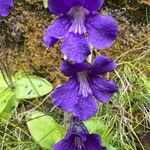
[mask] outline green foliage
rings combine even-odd
[[[0,101],[1,106],[0,109],[0,119],[3,121],[8,121],[10,119],[11,115],[13,112],[13,110],[17,107],[19,102],[15,95],[15,93],[9,89],[6,89],[6,90],[2,92],[0,96],[1,96]]]
[[[15,92],[18,99],[30,99],[46,95],[47,94],[53,89],[52,85],[47,81],[44,79],[37,77],[33,76],[29,76],[21,75],[19,77],[15,77],[16,81],[15,82]]]
[[[102,145],[106,147],[107,149],[108,150],[116,150],[116,148],[111,145],[114,139],[111,133],[110,134],[111,128],[109,125],[108,126],[102,117],[95,117],[85,122],[85,124],[88,129],[91,133],[95,133],[100,135],[101,137],[102,135],[103,141]]]
[[[49,149],[50,150],[56,142],[57,142],[63,138],[65,134],[65,130],[58,124],[49,116],[41,112],[36,111],[27,115],[27,119],[30,121],[27,121],[27,125],[31,134],[33,138],[41,147],[45,149]]]
[[[0,93],[3,89],[7,88],[7,85],[4,79],[2,74],[0,72]],[[2,89],[2,90],[1,91],[1,89]]]
[[[3,75],[0,73],[0,93],[4,91],[8,88],[8,86],[5,80],[4,79]],[[7,77],[6,76],[6,78],[7,78]],[[14,80],[14,79],[13,78],[13,80]]]
[[[38,77],[32,76],[27,76],[23,75],[15,76],[13,79],[14,85],[14,89],[11,89],[6,83],[2,74],[0,74],[0,98],[1,96],[0,101],[1,106],[0,109],[0,119],[4,121],[8,121],[11,117],[12,114],[14,110],[18,105],[20,100],[25,99],[30,99],[35,98],[46,95],[47,94],[53,89],[52,85],[47,81],[44,79]]]
[[[146,90],[147,90],[148,94],[150,94],[150,79],[145,75],[143,75],[140,77],[143,83]],[[150,102],[150,101],[149,100],[149,102]]]
[[[101,117],[95,117],[85,122],[85,124],[88,129],[91,133],[99,133],[97,134],[102,135],[105,130],[106,127],[104,121]]]
[[[101,108],[99,112],[99,114],[103,114],[105,119],[106,120],[111,123],[112,128],[115,140],[112,144],[119,149],[127,150],[131,150],[138,149],[145,150],[144,144],[142,143],[140,138],[141,138],[144,132],[149,130],[148,124],[146,123],[149,123],[149,107],[147,102],[149,101],[148,86],[146,83],[148,83],[148,79],[149,78],[145,77],[146,79],[145,84],[142,79],[143,75],[145,74],[139,69],[137,61],[136,63],[124,62],[116,72],[116,79],[118,79],[120,83],[119,84],[119,91],[113,98],[111,102],[101,106]],[[115,118],[114,123],[110,121],[115,115]]]

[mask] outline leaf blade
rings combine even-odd
[[[18,77],[16,77],[15,86],[15,92],[18,99],[30,99],[35,98],[46,95],[46,94],[50,93],[53,88],[52,84],[46,80],[42,78],[34,76],[26,76],[22,75]]]
[[[46,115],[45,114],[41,112],[36,111],[27,115],[27,118],[31,119],[27,123],[28,128],[31,134],[31,135],[36,142],[43,148],[47,149],[51,149],[55,143],[62,139],[63,138],[65,134],[65,130],[53,120],[50,116]]]

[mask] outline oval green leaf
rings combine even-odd
[[[15,89],[16,97],[19,99],[30,99],[35,98],[46,95],[46,94],[50,93],[53,88],[52,84],[50,83],[46,80],[45,79],[33,76],[26,76],[22,75],[18,77],[16,77],[15,85]]]
[[[0,72],[0,81],[1,85],[0,83],[0,89],[1,87],[4,88],[4,87],[7,88],[8,86],[5,81],[2,74]]]
[[[0,93],[4,91],[8,88],[8,86],[5,80],[4,79],[3,75],[2,74],[1,72],[0,74]],[[7,77],[5,73],[6,78],[7,80]],[[14,77],[13,80],[14,82]]]
[[[5,122],[6,122],[10,119],[12,114],[14,110],[18,105],[19,101],[16,97],[14,92],[13,92],[9,89],[6,90],[2,92],[1,91],[0,106],[1,104],[0,111],[0,119]]]
[[[36,111],[27,115],[27,125],[29,130],[31,134],[31,135],[36,142],[37,143],[43,148],[45,149],[49,149],[49,150],[53,148],[54,144],[63,138],[65,134],[65,130],[58,124],[48,115],[45,114],[41,112]]]

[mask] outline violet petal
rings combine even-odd
[[[71,1],[63,0],[50,0],[48,1],[49,11],[55,13],[56,14],[60,14],[65,13],[74,6],[78,4],[78,0],[69,0]]]
[[[71,64],[70,62],[66,61],[64,61],[61,66],[61,69],[63,73],[67,76],[76,76],[78,72],[85,71],[89,69],[90,67],[91,69],[91,65],[88,63],[79,63]]]
[[[43,39],[45,43],[49,48],[53,46],[58,40],[58,39],[50,36],[50,38],[47,34],[47,36],[44,36]]]
[[[46,45],[47,44],[49,46],[53,45],[51,43],[52,39],[51,38],[59,39],[64,38],[64,37],[68,31],[70,26],[71,22],[69,18],[70,17],[63,16],[58,18],[54,21],[54,23],[48,27],[44,36],[43,39]]]
[[[11,10],[14,5],[13,0],[0,0],[0,16],[8,16]]]
[[[61,86],[57,88],[53,91],[52,96],[54,102],[56,106],[64,110],[65,111],[71,112],[72,111],[75,104],[77,103],[78,99],[79,85],[76,79],[74,78],[70,78],[69,81],[66,82]]]
[[[108,56],[101,55],[99,56],[95,59],[94,65],[93,63],[92,67],[92,71],[93,73],[102,75],[107,73],[108,72],[114,71],[116,68],[116,64],[114,60],[110,58],[106,57]]]
[[[89,35],[89,39],[90,43],[94,45],[95,47],[99,49],[103,49],[107,48],[113,44],[118,34],[118,29],[116,21],[112,18],[114,17],[108,16],[93,15],[89,15],[86,20],[85,27],[86,25],[87,32]]]
[[[96,134],[89,134],[88,136],[87,134],[87,139],[85,143],[86,149],[87,150],[106,150],[106,148],[101,146],[101,141],[100,137]]]
[[[62,49],[61,49],[64,55],[68,57],[66,58],[68,58],[73,61],[75,61],[79,63],[84,61],[89,54],[90,56],[91,51],[90,53],[90,46],[87,40],[84,35],[81,35],[72,33],[68,33],[68,35],[66,36],[62,45]]]
[[[64,139],[60,141],[56,144],[54,146],[53,150],[74,150],[75,148],[75,143],[72,136],[71,138],[70,136],[70,138],[66,140],[67,139]]]
[[[80,96],[78,100],[78,102],[79,103],[75,104],[73,112],[72,112],[74,116],[77,116],[80,120],[84,121],[89,119],[90,118],[95,115],[98,110],[98,106],[94,99],[93,100],[93,96],[91,95],[87,96],[89,97],[84,97]]]
[[[110,100],[110,99],[113,95],[114,93],[118,91],[118,87],[112,80],[108,80],[103,78],[101,78],[98,76],[91,76],[89,79],[90,86],[92,90],[94,97],[96,97],[97,100],[103,103],[105,103]]]

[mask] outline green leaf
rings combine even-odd
[[[141,75],[141,77],[140,77],[143,82],[144,86],[144,87],[150,95],[150,82],[149,78],[145,75]]]
[[[16,79],[15,84],[15,89],[16,97],[19,99],[30,99],[35,98],[46,95],[46,94],[50,93],[53,88],[51,82],[50,84],[47,80],[37,77],[33,76],[29,76],[21,75],[18,77],[18,76],[14,79]]]
[[[4,79],[2,74],[0,72],[0,88],[2,87],[5,88],[3,87],[7,88],[8,87]]]
[[[85,124],[88,129],[91,133],[99,133],[97,134],[102,135],[106,128],[105,124],[103,119],[99,117],[95,117],[85,122]]]
[[[48,8],[48,0],[43,0],[43,2],[44,8]]]
[[[118,149],[114,147],[109,143],[108,139],[107,141],[103,142],[103,146],[107,148],[107,150],[116,150]]]
[[[85,122],[86,127],[87,127],[90,132],[90,133],[94,133],[99,134],[103,139],[103,135],[105,137],[108,133],[109,135],[109,136],[106,137],[103,142],[102,145],[106,147],[107,149],[108,150],[116,150],[116,148],[112,146],[114,145],[110,144],[112,143],[114,138],[112,138],[114,137],[110,134],[109,133],[110,129],[110,128],[106,123],[102,117],[93,117],[93,118]]]
[[[1,104],[0,111],[0,119],[5,122],[6,122],[10,119],[12,114],[14,110],[18,105],[19,102],[15,95],[15,93],[9,89],[6,90],[2,92],[1,91],[0,106]]]
[[[27,119],[29,119],[29,121],[27,121],[27,125],[31,134],[31,135],[36,142],[43,148],[51,150],[54,145],[54,144],[63,138],[65,134],[65,130],[58,124],[48,115],[45,114],[41,112],[36,111],[27,115]]]
[[[4,79],[2,74],[0,72],[0,93],[4,91],[8,88],[8,85],[7,85],[5,80]],[[7,77],[6,76],[6,78],[7,78]]]

